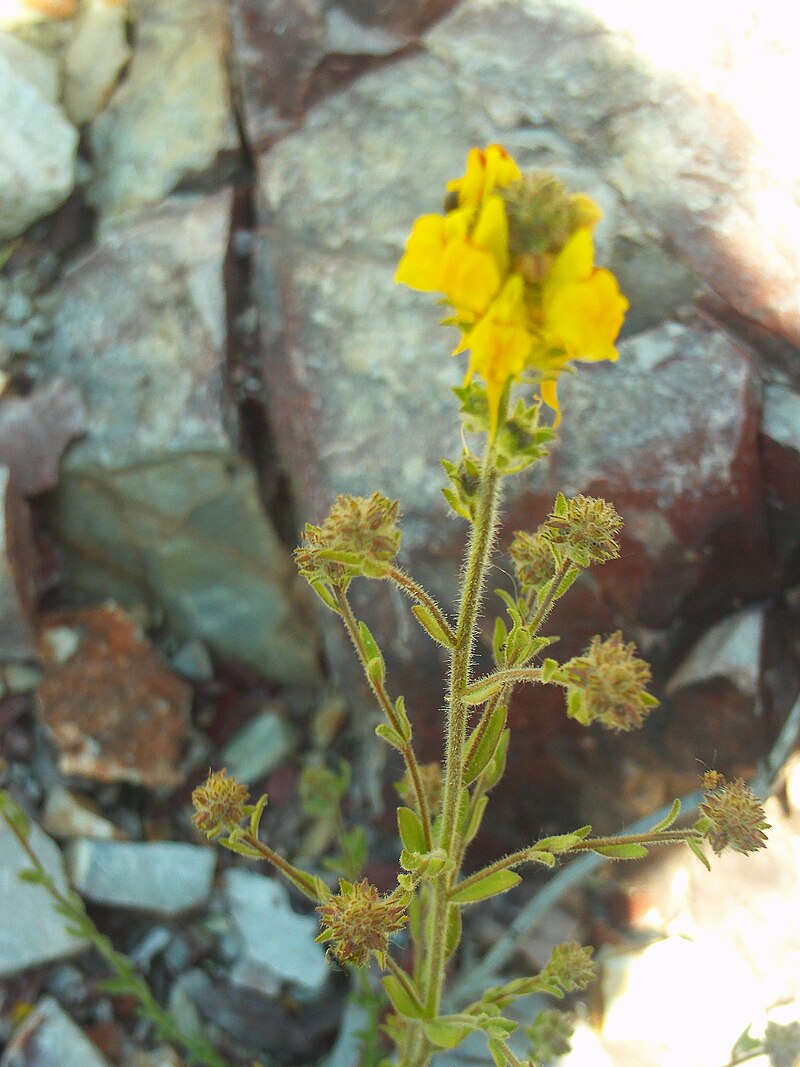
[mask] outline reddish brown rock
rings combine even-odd
[[[249,139],[256,144],[274,137],[299,122],[308,107],[325,94],[343,85],[376,61],[400,51],[415,41],[424,29],[452,8],[457,0],[341,0],[337,3],[319,0],[299,4],[294,0],[233,0],[232,13],[234,55]]]
[[[103,781],[126,781],[153,788],[173,785],[182,780],[178,765],[186,732],[192,690],[166,667],[133,619],[112,603],[101,606],[49,614],[42,629],[41,644],[45,674],[38,690],[38,712],[59,749],[59,767],[63,773]]]
[[[3,396],[0,400],[0,462],[8,466],[12,472],[17,489],[25,496],[35,495],[53,488],[57,483],[59,459],[67,444],[86,429],[86,412],[79,390],[62,379],[54,379],[25,397]]]
[[[0,465],[0,500],[2,507],[0,514],[0,659],[35,659],[37,654],[34,635],[36,611],[36,582],[37,564],[28,508],[26,503],[18,493],[8,467]]]

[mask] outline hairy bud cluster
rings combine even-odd
[[[502,188],[499,193],[505,205],[508,227],[509,250],[512,268],[520,273],[528,283],[541,282],[548,273],[554,258],[563,248],[571,236],[581,228],[592,228],[601,219],[601,213],[594,201],[582,194],[570,194],[564,184],[548,172],[533,172]]]
[[[542,973],[542,977],[554,982],[565,992],[585,989],[596,977],[595,965],[592,960],[592,948],[582,946],[576,942],[565,942],[556,946],[552,951],[551,956]]]
[[[252,809],[248,806],[249,795],[245,786],[233,777],[229,777],[226,768],[217,771],[210,772],[205,783],[194,790],[192,794],[192,801],[195,811],[193,821],[199,830],[211,839],[225,833],[229,833],[236,829]]]
[[[419,775],[422,787],[428,806],[429,811],[434,812],[438,811],[441,803],[443,784],[443,767],[437,760],[419,765]],[[416,803],[416,792],[409,773],[407,769],[402,779],[395,783],[395,789],[401,799],[404,803],[413,808]]]
[[[602,499],[578,495],[572,498],[565,498],[560,493],[553,510],[542,528],[543,536],[556,552],[580,566],[587,567],[592,564],[600,564],[619,557],[619,547],[616,537],[624,524],[612,504]]]
[[[303,544],[295,550],[295,560],[301,573],[312,586],[317,584],[346,586],[350,579],[357,576],[384,578],[400,547],[401,535],[396,525],[399,505],[376,492],[368,498],[340,494],[321,526],[307,524],[303,534]]]
[[[549,1063],[569,1053],[571,1049],[571,1041],[577,1021],[577,1015],[572,1012],[567,1012],[554,1008],[547,1008],[540,1011],[531,1025],[525,1028],[525,1033],[530,1043],[530,1051],[534,1061],[541,1063]]]
[[[563,672],[567,680],[568,702],[568,715],[585,725],[598,721],[607,728],[619,731],[627,731],[641,727],[648,713],[659,702],[645,690],[651,679],[650,666],[636,655],[634,643],[623,643],[621,631],[617,632],[604,641],[596,635],[583,656],[573,658],[563,665]]]
[[[340,892],[329,898],[317,908],[322,928],[317,942],[332,942],[331,952],[340,963],[363,967],[368,961],[372,953],[384,967],[390,935],[404,927],[408,919],[405,902],[394,896],[382,896],[374,885],[366,879],[354,884],[340,878]]]
[[[555,564],[553,553],[548,540],[541,528],[532,534],[522,531],[515,531],[509,550],[514,566],[517,579],[524,592],[531,588],[537,589],[554,576]]]
[[[769,828],[761,802],[741,778],[729,783],[719,772],[711,771],[704,774],[703,783],[706,794],[700,809],[706,835],[715,853],[720,855],[726,848],[745,854],[762,848],[766,839],[765,830]]]
[[[771,1021],[766,1026],[764,1041],[764,1050],[772,1067],[796,1067],[800,1060],[800,1022],[795,1021],[784,1026]]]

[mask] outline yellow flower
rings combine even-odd
[[[556,388],[557,378],[566,363],[571,360],[588,361],[615,360],[619,357],[615,344],[629,303],[620,291],[615,276],[607,270],[595,268],[593,264],[594,254],[591,229],[583,227],[576,231],[556,258],[542,288],[540,343],[533,352],[529,365],[542,371],[542,398],[560,416]]]
[[[474,148],[468,153],[466,172],[462,178],[449,181],[447,185],[448,192],[455,195],[459,206],[477,205],[482,204],[495,188],[503,187],[521,179],[522,175],[516,163],[503,146],[491,143],[485,150]]]
[[[513,274],[508,279],[499,295],[469,333],[462,336],[455,353],[468,348],[471,353],[467,379],[478,373],[486,382],[490,419],[490,432],[492,436],[497,428],[500,400],[508,381],[519,376],[525,367],[534,339],[527,327],[527,318],[524,300],[524,283],[521,275]]]
[[[394,280],[423,291],[440,292],[454,309],[457,322],[468,324],[485,311],[499,290],[508,267],[508,229],[504,203],[496,196],[489,196],[477,212],[472,208],[460,208],[443,215],[425,215],[416,221]]]

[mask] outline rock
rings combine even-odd
[[[134,909],[166,917],[173,917],[203,905],[209,896],[216,862],[215,849],[177,842],[125,842],[84,839],[71,842],[67,850],[67,862],[72,883],[78,892],[88,900],[118,908]]]
[[[87,837],[95,839],[113,839],[125,837],[124,833],[86,801],[67,790],[63,786],[57,785],[48,793],[42,817],[43,827],[47,833],[58,838]]]
[[[252,988],[268,995],[276,995],[285,982],[298,994],[307,999],[319,995],[328,980],[329,971],[323,947],[315,942],[319,929],[316,915],[298,915],[290,906],[288,894],[279,881],[248,871],[233,868],[224,874],[224,890],[230,913],[242,938],[242,950],[231,976],[237,984]],[[253,931],[265,931],[264,937],[253,937]]]
[[[67,121],[58,107],[58,73],[53,60],[9,34],[0,38],[0,112],[4,117],[3,137],[0,146],[0,241],[19,235],[33,222],[57,208],[67,197],[73,188],[77,132]]]
[[[78,127],[93,119],[103,107],[111,94],[123,68],[130,58],[131,50],[127,42],[128,5],[117,0],[91,0],[81,5],[74,32],[64,53],[64,106],[73,123]]]
[[[38,713],[58,748],[61,773],[105,781],[127,781],[152,788],[173,785],[182,780],[178,765],[187,731],[192,690],[169,669],[132,619],[114,604],[106,604],[98,607],[54,613],[44,620],[41,643],[45,674],[38,691]],[[72,651],[63,636],[66,628],[79,636],[77,647]],[[56,643],[47,641],[50,630],[56,631]]]
[[[63,1067],[111,1067],[109,1062],[70,1017],[61,1008],[55,999],[49,996],[41,999],[34,1010],[15,1031],[11,1041],[0,1059],[0,1067],[51,1067],[56,1063]]]
[[[295,737],[284,717],[272,710],[266,710],[254,717],[227,743],[220,756],[221,763],[226,767],[232,777],[251,785],[263,778],[287,757],[295,746]]]
[[[92,253],[75,264],[60,289],[53,338],[42,358],[46,366],[78,387],[84,396],[91,430],[67,455],[54,499],[52,521],[68,549],[68,570],[74,581],[89,590],[130,603],[145,599],[165,612],[168,623],[180,637],[204,639],[215,653],[242,660],[281,682],[313,686],[318,678],[317,657],[305,602],[296,597],[288,558],[263,510],[254,474],[236,451],[236,413],[226,393],[224,377],[226,334],[224,276],[231,200],[229,191],[202,198],[173,198],[131,226],[107,237]]]
[[[756,607],[744,610],[726,618],[706,633],[692,648],[666,686],[666,694],[673,695],[681,690],[718,677],[725,678],[744,694],[755,697],[758,691],[762,650],[762,637],[764,626],[764,607]]]
[[[250,144],[258,144],[283,132],[300,121],[309,101],[361,73],[368,59],[394,54],[415,41],[422,29],[453,7],[455,0],[367,0],[342,0],[332,3],[321,0],[308,0],[300,6],[291,0],[234,0],[231,9],[233,54]]]
[[[787,585],[800,580],[800,391],[782,382],[770,382],[764,390],[764,404],[761,429],[762,460],[774,555]]]
[[[59,461],[66,445],[86,429],[86,414],[79,391],[61,379],[54,379],[25,397],[0,396],[0,462],[10,468],[18,491],[27,497],[54,488],[57,482]]]
[[[0,561],[0,659],[35,659],[37,655],[34,634],[36,615],[36,585],[37,563],[29,512],[26,503],[17,492],[8,467],[0,466]]]
[[[232,112],[226,70],[227,38],[224,4],[219,0],[175,0],[166,7],[136,0],[131,6],[136,47],[125,79],[91,127],[91,140],[95,163],[95,177],[89,191],[89,199],[105,217],[115,217],[158,201],[172,191],[182,181],[198,178],[213,167],[221,154],[239,148]]]
[[[799,171],[771,117],[777,100],[789,98],[799,84],[794,49],[784,47],[787,19],[778,9],[762,21],[756,4],[743,4],[734,16],[721,4],[704,11],[704,27],[691,51],[677,45],[668,12],[646,19],[636,6],[621,7],[612,0],[582,0],[568,5],[556,0],[531,5],[522,0],[466,0],[427,35],[426,46],[446,63],[452,79],[505,130],[524,125],[550,127],[582,149],[614,184],[626,202],[665,241],[682,254],[701,277],[739,311],[797,343],[800,336],[800,255],[797,238],[800,210],[792,190]],[[756,69],[765,73],[759,81],[766,105],[761,109],[746,88]]]
[[[30,868],[30,861],[15,837],[4,822],[0,822],[0,893],[5,914],[14,919],[0,924],[0,976],[7,977],[36,966],[75,955],[87,947],[87,942],[66,933],[64,918],[56,913],[50,905],[50,899],[43,887],[19,880],[20,871]],[[57,846],[35,823],[31,823],[29,842],[45,870],[53,877],[61,893],[67,892],[68,886],[61,854]]]

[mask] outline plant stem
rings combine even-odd
[[[297,888],[316,903],[323,903],[322,897],[311,889],[313,883],[311,878],[307,873],[296,867],[269,846],[248,831],[243,830],[238,834],[238,839],[257,852],[283,874]]]
[[[455,643],[451,656],[448,703],[442,821],[440,846],[451,858],[457,854],[457,822],[462,791],[468,709],[462,697],[469,681],[469,673],[484,582],[495,534],[499,499],[499,476],[494,466],[491,443],[484,456],[480,489],[467,557],[465,576],[462,588]],[[433,885],[427,923],[426,965],[423,983],[423,996],[426,1018],[435,1019],[440,1005],[445,968],[448,898],[453,880],[458,872],[454,870],[441,876]],[[430,1061],[430,1047],[418,1023],[410,1045],[408,1067],[425,1067]]]
[[[341,589],[335,587],[334,591],[340,614],[363,668],[375,698],[393,729],[402,737],[403,729],[393,703],[382,683],[370,680],[367,670],[368,657],[359,630],[358,624],[345,594]],[[402,751],[403,758],[412,784],[422,824],[426,848],[429,852],[433,848],[430,814],[417,759],[410,741],[404,741]]]
[[[446,635],[455,643],[456,635],[445,615],[427,591],[412,578],[396,566],[392,566],[389,571],[389,577],[411,597],[427,608]]]

